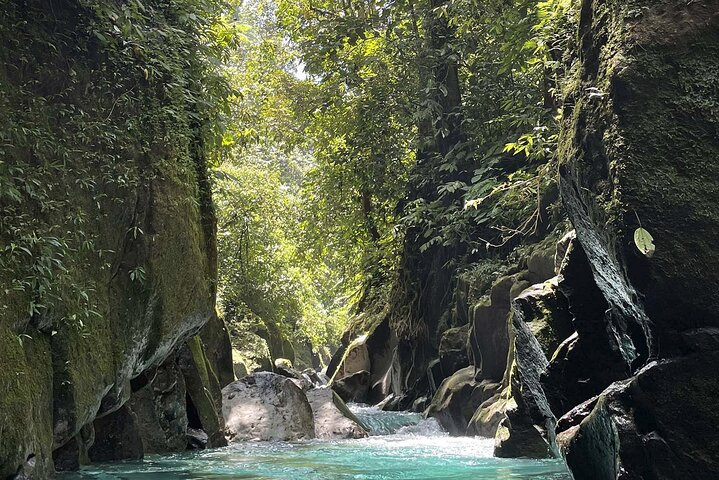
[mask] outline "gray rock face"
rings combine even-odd
[[[258,372],[230,384],[222,390],[222,409],[229,442],[248,441],[290,441],[315,438],[315,428],[312,410],[307,398],[300,388],[287,378],[270,372]]]
[[[509,345],[508,331],[509,297],[509,289],[513,283],[500,280],[493,290],[491,305],[482,304],[476,305],[471,311],[471,327],[468,340],[472,354],[473,364],[480,368],[484,379],[502,380],[506,368]],[[501,296],[497,293],[504,286]]]
[[[122,459],[139,459],[143,457],[143,448],[136,415],[125,405],[116,411],[104,417],[95,420],[94,424],[95,440],[88,453],[91,461],[96,462],[104,462]]]
[[[315,434],[316,438],[325,439],[334,439],[363,438],[368,435],[367,431],[361,426],[356,418],[352,418],[347,415],[354,417],[341,400],[330,388],[316,388],[305,392],[311,407],[314,418],[315,430]]]

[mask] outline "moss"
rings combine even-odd
[[[222,400],[219,382],[206,356],[204,346],[199,336],[193,336],[185,344],[186,348],[180,353],[180,365],[185,380],[187,392],[198,415],[202,427],[209,436],[208,446],[215,447],[226,445],[226,441],[224,437],[224,421],[221,410]]]
[[[712,287],[719,282],[719,258],[712,253],[719,240],[719,188],[714,180],[719,176],[719,166],[715,160],[719,154],[719,103],[716,87],[719,77],[719,29],[711,6],[701,2],[635,0],[628,2],[593,2],[585,17],[580,55],[565,83],[564,127],[560,140],[559,155],[569,181],[574,181],[595,232],[602,234],[608,251],[627,268],[629,280],[643,294],[648,315],[662,330],[691,328],[697,320],[703,325],[719,325],[719,303]],[[654,235],[657,251],[650,261],[645,258],[632,246],[631,235],[640,224]],[[603,96],[591,95],[589,88],[597,88]]]
[[[46,276],[33,276],[50,293],[46,295],[30,281],[25,292],[3,300],[0,312],[0,351],[3,357],[2,386],[10,395],[0,397],[0,466],[9,469],[29,444],[38,457],[39,478],[48,476],[52,449],[61,446],[96,416],[117,409],[130,395],[129,379],[158,364],[211,316],[214,299],[214,259],[211,209],[207,209],[206,169],[199,138],[199,126],[189,124],[197,106],[188,102],[187,92],[197,97],[187,61],[198,61],[178,54],[196,36],[191,32],[158,41],[146,35],[133,44],[147,54],[145,61],[169,67],[161,76],[174,79],[176,87],[160,88],[138,68],[136,53],[125,55],[122,50],[99,41],[96,34],[113,27],[108,10],[120,7],[96,1],[90,9],[76,2],[54,12],[47,1],[25,5],[11,4],[0,13],[0,102],[4,114],[0,119],[0,140],[6,162],[0,162],[1,183],[23,177],[38,189],[17,202],[0,202],[2,217],[10,222],[0,231],[0,244],[18,243],[23,234],[34,235],[49,246],[0,271],[0,280],[28,277],[40,260],[52,258],[63,265]],[[152,31],[169,31],[176,12],[188,5],[168,5],[152,2]],[[141,32],[149,17],[137,15],[132,32]],[[27,315],[30,299],[41,300],[45,306]],[[146,271],[144,278],[130,279],[130,271]],[[7,165],[24,169],[8,178]],[[25,383],[16,385],[11,375],[27,376]],[[11,344],[24,333],[22,350]],[[25,415],[17,413],[24,401]]]
[[[0,324],[0,352],[2,352],[2,367],[0,373],[0,440],[0,477],[4,478],[13,475],[33,455],[35,459],[35,469],[25,470],[38,478],[49,478],[54,470],[52,465],[53,431],[52,419],[49,414],[52,410],[52,375],[49,340],[46,336],[34,331],[32,337],[18,335],[4,325]]]

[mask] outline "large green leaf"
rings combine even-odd
[[[640,227],[634,231],[634,240],[635,244],[641,253],[650,259],[654,254],[656,249],[652,235],[646,230]]]

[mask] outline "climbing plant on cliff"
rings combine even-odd
[[[7,2],[0,13],[0,102],[4,111],[0,121],[0,209],[0,275],[3,297],[2,308],[18,316],[31,318],[38,325],[64,321],[81,326],[103,312],[95,300],[94,277],[111,274],[111,252],[97,225],[100,219],[132,207],[131,190],[148,184],[147,174],[181,180],[203,176],[206,164],[217,160],[228,86],[218,66],[234,43],[235,28],[227,15],[229,3],[211,0],[186,0],[173,2],[129,0],[123,3],[79,0],[56,7],[50,2]],[[129,265],[131,280],[141,284],[148,269],[146,265]],[[128,240],[149,234],[137,222],[126,233]],[[209,208],[209,192],[205,192],[203,204],[198,208]],[[93,199],[86,204],[75,201],[86,196]]]

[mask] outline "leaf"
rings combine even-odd
[[[653,239],[652,235],[646,230],[640,227],[635,230],[634,235],[634,240],[635,244],[641,253],[645,255],[647,258],[651,258],[654,254],[656,249]]]

